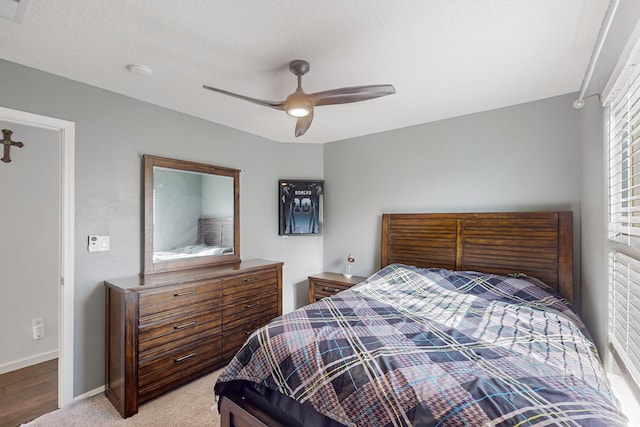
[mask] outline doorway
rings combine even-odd
[[[31,269],[53,271],[54,290],[48,304],[57,301],[57,309],[52,316],[31,314],[28,323],[22,320],[20,324],[10,322],[17,344],[16,348],[12,348],[16,355],[23,354],[27,357],[4,356],[15,361],[0,360],[0,368],[10,369],[42,359],[51,359],[56,352],[57,359],[58,391],[58,407],[64,407],[73,401],[73,377],[74,285],[74,175],[75,124],[68,121],[0,107],[0,124],[2,129],[19,129],[20,133],[39,140],[39,151],[34,139],[28,140],[16,132],[8,137],[11,141],[22,142],[24,146],[12,145],[8,151],[9,161],[0,162],[0,173],[12,177],[1,184],[25,190],[6,192],[16,202],[35,203],[27,200],[34,189],[28,185],[39,182],[45,187],[44,181],[38,181],[41,170],[26,178],[17,173],[17,167],[27,167],[27,158],[32,167],[38,168],[37,163],[32,162],[34,156],[46,156],[39,160],[54,167],[45,169],[56,176],[50,177],[56,190],[54,200],[46,208],[25,214],[20,218],[5,219],[13,224],[19,232],[9,231],[16,236],[24,232],[22,244],[36,252],[41,242],[51,248],[52,234],[57,240],[57,247],[48,252],[54,259],[30,261],[22,260],[25,277],[31,277],[25,273]],[[19,347],[32,345],[31,341],[41,343],[47,336],[47,324],[54,324],[57,344],[52,344],[53,350],[34,353]],[[40,234],[39,229],[35,224],[47,210],[52,210],[56,223],[46,228],[47,236]],[[4,266],[11,264],[15,253],[5,244],[3,248]],[[38,320],[44,320],[44,337],[36,337]],[[19,342],[25,334],[29,335],[27,341]],[[4,155],[4,144],[0,148],[0,154]],[[13,313],[18,317],[21,313],[19,309]],[[45,313],[46,303],[41,310]],[[32,283],[24,283],[26,288]],[[37,298],[37,294],[33,294],[31,298]],[[8,283],[4,286],[17,286]],[[7,140],[6,134],[1,137]]]

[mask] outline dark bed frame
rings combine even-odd
[[[383,214],[382,219],[381,268],[389,264],[400,263],[426,267],[439,267],[454,270],[469,270],[498,274],[522,273],[536,277],[552,287],[571,303],[574,297],[573,278],[573,235],[572,212],[512,212],[508,213],[431,213],[409,214]],[[244,396],[224,395],[220,401],[221,427],[283,426],[287,424],[277,420],[266,410],[248,401]]]

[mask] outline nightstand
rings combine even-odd
[[[345,290],[356,284],[366,280],[366,277],[352,275],[349,279],[340,273],[324,272],[319,274],[313,275],[308,277],[309,285],[309,303],[313,303],[323,298],[331,296],[338,292]]]

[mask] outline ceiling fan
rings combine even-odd
[[[295,133],[296,137],[302,136],[309,128],[313,119],[313,107],[320,106],[349,103],[362,101],[396,93],[394,86],[389,84],[356,86],[329,90],[308,94],[303,91],[301,82],[302,76],[308,72],[310,68],[308,62],[304,60],[294,60],[289,63],[289,69],[297,78],[297,89],[283,101],[268,101],[253,98],[206,85],[202,86],[207,89],[254,103],[279,110],[286,111],[289,115],[297,118]]]

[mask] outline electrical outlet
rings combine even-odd
[[[44,318],[36,318],[32,320],[33,341],[34,340],[38,340],[44,338],[45,334]]]

